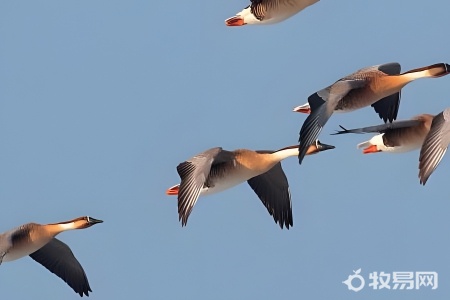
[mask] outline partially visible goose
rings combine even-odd
[[[89,292],[92,292],[85,273],[82,267],[69,248],[66,244],[55,238],[56,235],[64,231],[75,229],[85,229],[103,221],[86,216],[68,221],[44,225],[33,223],[28,223],[4,233],[0,234],[0,263],[12,261],[28,255],[43,266],[66,282],[72,289],[82,297],[84,295],[89,296]]]
[[[430,130],[431,124],[434,116],[429,114],[421,114],[409,120],[397,121],[390,123],[373,126],[354,129],[346,129],[341,126],[343,130],[335,133],[335,134],[358,133],[371,133],[378,132],[381,133],[364,142],[357,145],[357,149],[367,147],[362,150],[364,154],[380,152],[401,153],[411,151],[421,147],[426,136]]]
[[[387,124],[348,130],[341,126],[342,130],[335,134],[350,133],[357,133],[380,132],[382,133],[375,136],[370,140],[357,145],[357,148],[366,147],[363,151],[364,154],[378,152],[401,153],[421,148],[419,159],[419,175],[420,183],[425,185],[428,179],[442,159],[447,149],[450,142],[450,108],[447,109],[435,116],[427,114],[423,114],[406,121],[399,121]]]
[[[436,64],[416,69],[400,74],[400,64],[396,63],[388,63],[362,69],[339,80],[333,84],[311,95],[308,100],[311,112],[303,124],[300,133],[299,141],[300,145],[299,152],[299,163],[301,164],[307,150],[307,145],[312,143],[319,135],[322,129],[334,111],[348,112],[371,105],[383,120],[391,122],[396,119],[400,102],[400,92],[403,87],[410,82],[419,78],[431,77],[434,78],[443,76],[449,74],[450,70],[450,65],[443,63]]]
[[[275,151],[255,151],[244,149],[240,149],[233,151],[228,151],[218,147],[207,150],[178,165],[177,170],[182,182],[170,188],[165,192],[169,195],[178,195],[178,211],[182,226],[186,225],[189,216],[199,196],[216,193],[232,187],[246,181],[258,196],[279,226],[288,228],[293,225],[290,193],[287,179],[282,169],[280,161],[288,157],[298,155],[298,145],[288,147]],[[335,148],[316,141],[307,148],[307,155]]]
[[[225,22],[227,26],[240,26],[248,24],[271,24],[280,22],[296,14],[307,7],[319,1],[320,0],[251,0],[251,4],[238,13],[234,17],[228,18]]]

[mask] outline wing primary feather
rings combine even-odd
[[[89,296],[89,292],[92,292],[85,272],[81,265],[75,257],[70,249],[66,244],[55,238],[38,250],[29,255],[32,259],[39,263],[66,282],[72,289],[82,297],[84,295]]]
[[[179,219],[184,227],[185,226],[194,206],[209,175],[212,165],[216,159],[221,160],[225,159],[229,156],[227,155],[220,156],[223,150],[219,147],[215,147],[207,150],[178,165],[177,170],[181,179],[178,194],[178,209]]]
[[[260,199],[263,204],[276,223],[282,228],[284,227],[288,228],[293,225],[292,210],[292,205],[288,182],[285,174],[282,168],[281,163],[277,163],[274,167],[265,173],[259,175],[248,180],[248,183]]]
[[[446,152],[450,141],[450,108],[448,108],[434,117],[431,126],[430,130],[425,139],[422,146],[419,157],[419,180],[420,184],[425,185],[427,181],[439,164]]]

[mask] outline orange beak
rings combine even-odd
[[[178,195],[179,189],[179,185],[174,185],[176,186],[170,187],[170,188],[166,190],[166,194],[169,195],[173,196],[174,195]]]
[[[242,26],[247,24],[245,22],[244,24],[244,19],[238,16],[234,16],[236,17],[232,17],[224,21],[227,26]]]
[[[363,150],[363,154],[367,154],[372,153],[380,152],[382,151],[378,150],[376,145],[372,145],[364,149]]]

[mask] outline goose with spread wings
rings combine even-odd
[[[363,148],[363,154],[382,152],[393,153],[401,153],[414,150],[420,148],[419,163],[419,180],[421,184],[425,185],[430,176],[438,166],[444,155],[450,142],[450,107],[435,116],[428,114],[422,114],[412,118],[411,120],[397,121],[390,123],[354,129],[346,129],[341,126],[342,130],[334,134],[357,133],[368,133],[377,132],[381,133],[365,142],[358,144],[356,148]]]
[[[435,78],[447,75],[450,71],[450,65],[443,63],[436,64],[416,69],[400,74],[400,64],[396,63],[389,63],[365,68],[360,70],[339,80],[333,84],[311,95],[308,99],[308,104],[310,109],[310,113],[301,128],[299,136],[299,163],[301,164],[307,149],[305,146],[317,139],[321,131],[330,117],[335,111],[348,112],[368,106],[372,106],[381,118],[386,122],[391,122],[397,118],[400,101],[400,91],[407,84],[419,78],[424,78],[428,77]],[[300,112],[308,112],[306,105],[302,105]]]
[[[333,135],[339,134],[356,133],[373,133],[378,132],[379,134],[374,136],[369,140],[358,144],[357,149],[364,148],[363,153],[365,154],[381,152],[396,153],[402,153],[418,149],[422,146],[426,136],[430,130],[434,115],[428,114],[422,114],[407,120],[395,121],[391,123],[387,123],[373,126],[353,129],[346,129],[342,126],[340,127],[344,130],[338,131]]]
[[[224,150],[220,147],[212,148],[201,153],[178,165],[177,170],[182,182],[166,190],[166,195],[178,195],[178,211],[182,226],[186,225],[189,216],[200,195],[207,195],[220,192],[246,181],[255,192],[281,229],[284,225],[288,230],[293,224],[290,193],[287,179],[281,167],[280,161],[288,157],[298,155],[298,145],[288,147],[275,151],[256,151],[245,149],[230,151]],[[316,141],[307,148],[307,155],[335,148]]]
[[[104,222],[91,217],[85,216],[68,221],[43,225],[35,223],[27,223],[16,228],[0,234],[0,263],[12,261],[29,255],[34,260],[39,263],[66,282],[72,289],[82,297],[84,295],[89,296],[89,292],[92,292],[84,270],[67,245],[54,237],[64,231],[76,229],[83,229]]]

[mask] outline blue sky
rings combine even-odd
[[[292,192],[294,228],[281,231],[247,184],[199,200],[184,229],[178,221],[176,198],[165,196],[165,189],[179,182],[176,164],[210,147],[262,149],[276,149],[296,144],[305,115],[291,113],[293,107],[305,103],[309,95],[359,68],[394,61],[401,63],[403,71],[440,62],[450,63],[448,29],[450,25],[448,1],[337,1],[323,0],[283,23],[267,26],[226,27],[223,22],[248,4],[241,0],[208,2],[194,1],[4,1],[0,3],[0,212],[0,232],[28,222],[51,223],[86,215],[105,220],[103,224],[81,231],[65,232],[58,237],[69,245],[84,267],[93,290],[91,299],[283,299],[446,299],[450,293],[450,229],[448,185],[450,158],[445,157],[424,188],[418,184],[418,151],[400,155],[388,154],[362,155],[355,146],[372,135],[329,136],[340,125],[356,127],[380,124],[380,120],[371,108],[331,117],[320,137],[321,142],[334,145],[337,149],[306,158],[300,167],[295,157],[282,162]],[[67,285],[28,257],[0,266],[1,294],[6,299],[79,299]],[[450,105],[450,77],[417,80],[403,89],[399,120],[422,113],[436,114]],[[411,291],[369,289],[369,272],[434,271],[439,273],[439,289],[423,288]],[[367,286],[358,293],[350,291],[341,282],[360,267]]]

